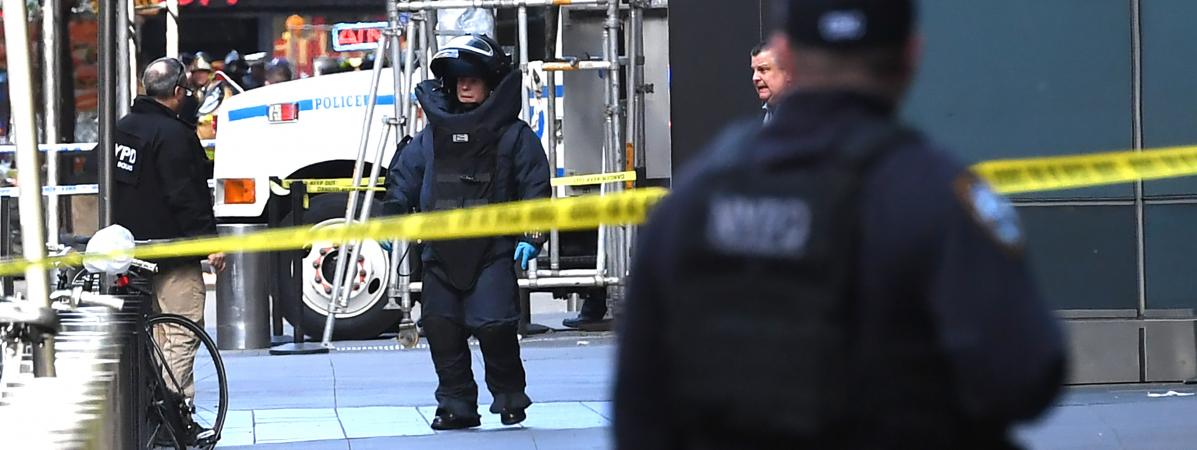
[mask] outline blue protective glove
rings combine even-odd
[[[515,250],[513,259],[520,262],[520,266],[522,270],[527,270],[529,260],[535,259],[540,252],[540,248],[526,242],[519,242]]]

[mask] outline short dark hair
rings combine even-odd
[[[266,71],[266,79],[272,83],[279,83],[293,80],[293,74],[290,68],[285,65],[279,64],[268,67]]]
[[[758,56],[765,51],[768,50],[768,42],[764,41],[760,41],[751,51],[751,56],[754,57]]]
[[[142,80],[145,89],[146,95],[160,99],[173,98],[175,88],[181,86],[187,74],[184,64],[177,59],[166,57],[154,61],[148,65],[143,73]]]

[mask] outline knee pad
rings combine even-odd
[[[486,344],[492,342],[501,342],[506,339],[518,339],[518,324],[514,323],[503,323],[499,324],[489,324],[473,329],[473,334],[481,343]]]
[[[433,316],[421,318],[422,327],[431,347],[455,346],[459,343],[463,345],[468,338],[469,333],[464,326],[448,318]]]

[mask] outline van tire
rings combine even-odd
[[[403,313],[399,310],[384,310],[387,303],[385,296],[371,306],[369,310],[355,317],[338,319],[335,324],[333,336],[333,340],[358,340],[375,338],[387,331],[397,331]],[[303,224],[316,224],[330,219],[343,218],[349,195],[341,192],[311,196],[309,207],[303,214]],[[291,295],[291,289],[284,289],[282,295],[284,316],[293,326],[296,322],[295,313],[295,303],[299,304],[302,310],[302,327],[304,334],[315,339],[322,338],[327,314],[312,309],[301,299]],[[372,217],[378,216],[382,208],[381,202],[374,200],[371,209]],[[290,260],[280,262],[279,273],[286,273]],[[282,221],[284,227],[292,222],[292,215],[288,214]]]

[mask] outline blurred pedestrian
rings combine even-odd
[[[773,36],[770,47],[791,77],[793,93],[778,103],[772,123],[739,127],[723,136],[654,211],[636,251],[620,338],[614,412],[616,442],[619,449],[1014,449],[1011,426],[1043,413],[1058,393],[1065,373],[1065,352],[1060,326],[1040,297],[1027,266],[1022,230],[1015,209],[940,147],[900,123],[896,113],[917,68],[920,41],[914,30],[914,0],[788,0],[784,28]]]

